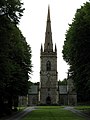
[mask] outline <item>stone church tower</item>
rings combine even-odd
[[[40,65],[41,63],[40,70],[40,93],[39,98],[40,104],[50,104],[48,105],[58,104],[58,83],[57,79],[58,75],[57,70],[57,49],[55,44],[55,50],[53,50],[53,44],[52,37],[51,26],[50,13],[50,9],[48,6],[48,11],[47,20],[46,29],[45,38],[44,49],[42,45],[41,46],[40,63],[41,61]]]

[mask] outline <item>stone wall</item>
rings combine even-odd
[[[38,105],[38,94],[29,94],[28,97],[28,106],[31,106]]]

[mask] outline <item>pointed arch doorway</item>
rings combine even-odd
[[[51,97],[49,95],[46,99],[46,103],[47,105],[51,105]]]

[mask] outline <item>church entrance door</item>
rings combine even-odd
[[[51,105],[51,97],[49,95],[46,99],[46,103],[47,105]]]

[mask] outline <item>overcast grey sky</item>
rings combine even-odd
[[[41,42],[44,46],[45,39],[46,21],[47,20],[48,4],[50,7],[51,20],[52,36],[53,44],[55,44],[56,42],[58,54],[57,62],[58,78],[58,79],[62,80],[67,77],[67,72],[69,67],[65,61],[63,60],[62,53],[62,48],[64,43],[66,31],[68,28],[68,24],[72,23],[72,19],[73,19],[77,9],[87,1],[90,1],[88,0],[23,0],[21,1],[25,4],[24,5],[25,10],[23,16],[20,21],[20,25],[19,26],[23,34],[26,38],[26,40],[31,47],[32,51],[32,56],[33,72],[30,79],[32,82],[36,82],[40,81],[40,54]]]

